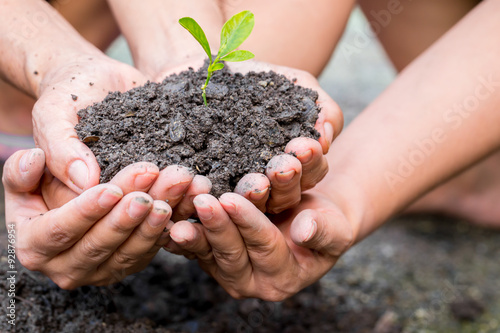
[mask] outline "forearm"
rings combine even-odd
[[[355,4],[353,0],[342,1],[334,0],[316,0],[312,1],[306,0],[254,0],[250,1],[221,1],[225,21],[233,15],[243,10],[251,10],[255,15],[255,26],[251,36],[245,42],[241,47],[255,54],[257,60],[294,68],[306,70],[317,77],[329,60],[333,51],[343,32],[351,11]]]
[[[40,84],[50,70],[57,67],[60,63],[69,61],[73,62],[81,57],[97,56],[102,54],[98,49],[82,38],[72,26],[67,22],[48,4],[44,1],[36,0],[26,0],[22,1],[10,0],[5,0],[0,3],[0,32],[0,76],[36,98],[40,92]]]
[[[121,29],[129,44],[136,67],[150,77],[154,77],[168,66],[173,67],[197,56],[204,57],[204,52],[201,47],[177,21],[181,18],[187,16],[193,17],[205,31],[213,53],[218,50],[220,31],[223,24],[223,20],[219,5],[217,0],[202,1],[198,0],[185,0],[181,1],[171,0],[151,0],[146,3],[139,0],[124,1],[120,0],[108,0],[111,8]]]
[[[328,157],[332,172],[318,187],[340,201],[355,222],[357,239],[361,239],[425,192],[498,149],[500,145],[500,63],[500,43],[495,42],[495,33],[500,30],[500,21],[492,13],[500,11],[500,1],[491,0],[480,5],[440,40],[408,67],[383,94],[362,113],[333,144]]]

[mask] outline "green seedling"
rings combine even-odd
[[[215,71],[223,69],[225,65],[219,61],[239,62],[251,59],[255,56],[251,52],[242,50],[234,50],[238,47],[246,40],[253,30],[254,24],[254,14],[249,11],[242,11],[229,19],[224,25],[221,32],[221,38],[220,47],[216,57],[213,61],[209,44],[204,32],[198,23],[193,19],[189,17],[180,18],[179,23],[192,34],[192,35],[201,45],[208,56],[209,60],[208,72],[206,81],[202,87],[202,95],[205,105],[207,105],[206,94],[206,89],[212,75]]]

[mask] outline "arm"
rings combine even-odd
[[[81,37],[71,25],[61,17],[59,13],[44,1],[28,0],[22,2],[7,0],[0,3],[0,11],[3,15],[0,24],[0,76],[34,97],[39,97],[41,92],[40,86],[43,79],[54,67],[58,67],[61,63],[70,62],[87,57],[94,57],[103,55],[98,49]]]
[[[440,183],[500,148],[500,62],[500,43],[491,44],[500,23],[494,14],[500,10],[500,1],[488,1],[480,5],[433,46],[409,66],[381,96],[363,112],[333,144],[327,160],[334,170],[312,191],[306,194],[298,207],[270,219],[254,211],[249,203],[235,196],[227,195],[218,201],[202,195],[194,200],[203,226],[178,223],[171,230],[172,241],[166,246],[173,251],[186,251],[196,254],[201,265],[221,283],[234,297],[258,297],[271,300],[279,300],[291,295],[320,278],[333,266],[340,255],[414,200]]]
[[[356,2],[352,0],[343,1],[317,0],[313,2],[305,0],[278,0],[272,1],[258,0],[250,1],[221,1],[221,6],[225,20],[243,10],[250,10],[255,14],[256,24],[251,36],[245,42],[241,47],[246,50],[251,50],[256,56],[257,60],[288,67],[304,70],[317,77],[329,61],[335,47],[342,35],[350,13]]]
[[[193,17],[202,26],[205,31],[212,50],[217,50],[219,45],[219,33],[224,22],[218,0],[199,1],[193,0],[178,1],[172,0],[151,0],[145,5],[143,1],[135,0],[129,1],[107,0],[123,33],[129,44],[136,67],[152,80],[162,80],[165,75],[164,72],[180,66],[183,70],[188,67],[183,65],[194,61],[194,65],[201,66],[206,56],[197,42],[179,25],[178,20],[183,17],[188,16]]]
[[[76,112],[80,109],[105,97],[108,91],[123,90],[129,89],[145,81],[142,75],[134,69],[109,58],[85,40],[49,5],[45,1],[29,0],[23,2],[7,0],[0,3],[0,32],[0,76],[38,99],[33,110],[34,137],[37,145],[42,148],[47,155],[47,164],[52,173],[74,191],[79,193],[98,183],[100,170],[94,157],[90,150],[78,140],[74,127],[78,120]]]

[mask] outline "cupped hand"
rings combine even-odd
[[[343,115],[339,107],[320,86],[316,78],[308,72],[281,66],[255,61],[247,61],[239,63],[226,63],[232,71],[245,73],[251,71],[259,72],[272,70],[285,76],[291,80],[296,78],[296,84],[317,91],[319,96],[317,103],[321,110],[315,127],[321,135],[318,141],[313,139],[301,137],[291,140],[285,148],[284,154],[276,156],[268,163],[264,177],[260,174],[254,173],[244,176],[235,188],[235,192],[242,195],[249,200],[262,211],[277,214],[289,208],[295,207],[301,200],[301,193],[314,187],[328,173],[328,164],[324,155],[328,152],[331,143],[341,132],[343,125]],[[152,79],[158,81],[163,80],[165,76],[185,70],[190,67],[199,68],[203,63],[203,56],[196,56],[183,63],[164,69]]]
[[[346,251],[354,242],[356,228],[332,199],[316,190],[305,193],[299,205],[293,209],[271,217],[271,220],[249,201],[237,194],[229,193],[222,195],[219,200],[207,194],[197,196],[194,200],[195,207],[202,224],[195,224],[184,221],[176,223],[171,230],[171,240],[166,247],[169,251],[197,259],[201,267],[218,281],[230,295],[236,298],[254,297],[271,301],[280,301],[296,293],[319,279],[333,267],[340,255]]]
[[[68,188],[57,185],[58,180],[47,173],[45,179],[45,190],[40,189],[40,182],[45,166],[45,154],[40,148],[16,153],[9,158],[4,167],[3,180],[6,193],[6,224],[15,224],[17,239],[17,257],[27,269],[41,271],[62,288],[70,289],[83,285],[105,285],[119,281],[128,275],[141,270],[147,266],[159,249],[169,241],[169,232],[164,232],[174,224],[170,221],[171,209],[164,201],[154,200],[142,191],[150,189],[159,174],[157,167],[149,163],[140,163],[124,169],[113,179],[112,183],[95,186],[77,196]],[[60,201],[70,200],[65,204],[50,211],[42,196],[44,190],[47,196]]]
[[[109,91],[125,91],[140,85],[146,81],[145,77],[134,68],[102,55],[91,54],[93,55],[82,55],[76,59],[71,59],[59,66],[54,67],[51,71],[45,74],[41,82],[37,93],[39,97],[33,109],[34,138],[37,146],[43,149],[47,156],[47,165],[52,174],[77,193],[81,193],[85,190],[99,183],[100,169],[94,156],[88,147],[79,140],[74,127],[78,122],[77,112],[91,104],[102,101]]]
[[[319,140],[301,137],[291,140],[285,148],[284,154],[274,157],[267,165],[266,173],[269,183],[266,188],[265,181],[256,174],[250,175],[244,179],[244,183],[236,188],[236,192],[243,195],[263,211],[276,214],[293,207],[297,206],[301,199],[301,193],[314,187],[328,173],[328,164],[324,155],[327,153],[334,138],[340,134],[343,126],[343,115],[339,107],[320,86],[316,78],[308,72],[287,67],[256,61],[247,61],[227,64],[232,71],[245,73],[250,71],[261,72],[273,71],[283,75],[291,80],[296,80],[295,84],[318,92],[317,104],[321,110],[315,128],[320,134]]]

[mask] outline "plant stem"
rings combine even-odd
[[[202,95],[204,102],[205,106],[209,106],[208,105],[206,98],[206,89],[208,84],[211,77],[212,72],[209,71],[207,75],[207,78],[205,83],[201,88],[203,92]]]

